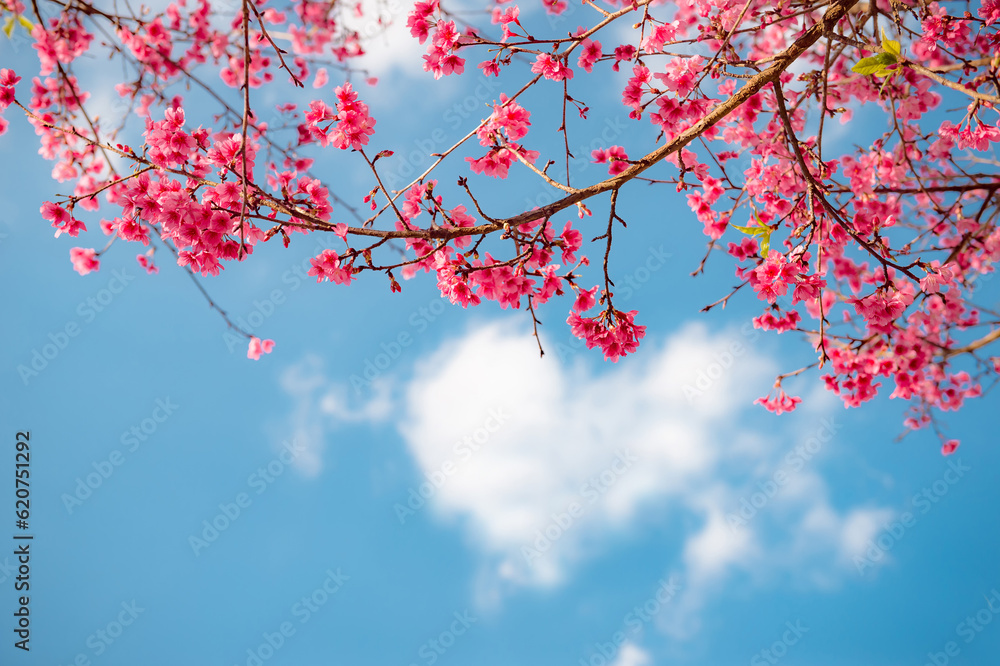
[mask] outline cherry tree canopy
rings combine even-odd
[[[427,48],[422,63],[429,89],[453,79],[472,89],[488,81],[497,98],[453,146],[426,149],[428,167],[404,183],[385,177],[402,147],[383,142],[364,95],[376,81],[354,64],[368,49],[393,48],[371,37],[392,17],[386,7],[314,0],[177,0],[158,10],[117,2],[0,0],[7,37],[27,31],[38,55],[38,71],[0,70],[0,133],[32,126],[64,194],[42,204],[39,214],[61,234],[82,238],[89,222],[110,238],[102,249],[73,247],[69,258],[81,275],[99,269],[101,255],[117,244],[143,246],[137,261],[153,273],[157,249],[194,277],[217,275],[229,262],[250,260],[258,243],[291,243],[297,234],[329,234],[328,248],[312,259],[311,275],[347,289],[356,279],[382,274],[394,292],[402,279],[431,273],[443,297],[466,308],[488,301],[526,310],[537,326],[535,306],[562,295],[572,332],[614,362],[636,350],[645,332],[640,313],[615,306],[614,237],[627,229],[618,204],[641,184],[683,192],[707,239],[708,252],[692,269],[735,271],[739,286],[705,310],[737,297],[759,299],[758,329],[798,333],[815,352],[816,363],[778,377],[773,393],[757,401],[778,414],[801,402],[780,388],[783,378],[811,369],[849,406],[859,406],[884,390],[911,403],[906,428],[936,427],[935,410],[956,410],[996,382],[1000,358],[989,354],[1000,336],[1000,315],[974,301],[1000,257],[1000,165],[993,150],[1000,141],[1000,0],[962,2],[761,0],[601,1],[541,0],[548,17],[572,13],[576,29],[507,0],[474,8],[421,0],[403,13],[410,38]],[[609,143],[585,155],[570,149],[578,136],[599,137],[607,119],[592,113],[585,100],[596,93],[620,100],[614,119],[651,138],[639,154]],[[111,60],[120,75],[118,118],[97,117],[80,74],[96,60]],[[491,210],[484,195],[515,188],[509,175],[517,170],[553,193],[545,204],[512,211]],[[371,175],[364,191],[340,191],[313,161],[334,151]],[[872,108],[886,121],[866,146],[850,146],[827,135]],[[313,88],[309,102],[261,110],[264,91]],[[555,110],[561,118],[558,145],[532,124],[532,115]],[[608,175],[597,182],[578,182],[576,164],[604,163]],[[249,357],[271,351],[275,342],[249,337]],[[129,142],[125,126],[144,122],[143,140]],[[617,71],[617,89],[587,83]],[[438,183],[444,164],[464,175]],[[946,455],[959,444],[939,432]]]

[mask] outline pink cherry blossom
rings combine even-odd
[[[982,0],[981,5],[978,11],[979,16],[983,19],[986,25],[990,26],[994,23],[1000,21],[1000,0]]]
[[[581,317],[576,311],[571,312],[567,320],[573,333],[576,337],[584,340],[588,348],[601,347],[606,360],[616,362],[627,354],[633,353],[638,349],[639,340],[645,336],[646,327],[634,324],[635,311],[623,312],[615,310],[590,318]]]
[[[595,163],[609,163],[609,174],[613,176],[621,173],[629,169],[628,156],[622,146],[611,146],[607,150],[601,149],[595,149],[592,153],[592,158]]]
[[[70,258],[74,269],[81,275],[85,275],[92,271],[99,271],[100,263],[96,256],[96,251],[93,249],[75,247],[70,250]]]
[[[577,262],[576,252],[581,248],[583,240],[582,234],[579,231],[572,228],[572,222],[567,221],[561,234],[562,242],[562,252],[561,259],[563,264],[567,265],[571,265]]]
[[[189,0],[133,14],[111,4],[94,13],[88,2],[50,5],[30,33],[38,69],[0,70],[0,136],[34,137],[57,185],[38,213],[59,237],[92,234],[113,253],[124,243],[142,245],[136,261],[153,274],[155,251],[201,280],[256,256],[269,241],[276,250],[328,240],[308,264],[317,281],[348,285],[367,273],[383,273],[390,291],[425,272],[449,302],[467,307],[489,303],[545,318],[542,304],[563,296],[572,300],[568,323],[574,333],[613,362],[636,351],[645,331],[611,288],[630,267],[618,248],[649,232],[683,248],[686,224],[703,233],[708,247],[687,262],[694,273],[717,271],[707,284],[734,290],[706,297],[703,307],[751,306],[754,328],[799,339],[815,362],[802,372],[854,408],[882,396],[907,402],[905,428],[943,430],[937,418],[982,395],[999,375],[995,310],[981,309],[1000,258],[996,162],[987,159],[1000,142],[992,57],[1000,47],[1000,2],[977,0],[965,10],[932,1],[910,13],[880,10],[878,27],[901,42],[902,58],[888,77],[854,72],[855,65],[879,46],[872,22],[843,3],[792,9],[725,0],[610,5],[573,14],[583,25],[565,24],[573,6],[565,0],[543,0],[544,15],[511,1],[497,1],[478,14],[419,0],[408,11],[403,39],[423,46],[416,56],[382,30],[388,22],[357,4],[309,0],[272,7],[258,2],[245,27],[241,10],[225,12],[213,0]],[[419,86],[378,80],[361,70],[390,51],[418,66]],[[352,83],[380,84],[377,100],[396,114],[379,125]],[[97,268],[98,251],[73,247],[70,264],[80,274]],[[792,411],[800,400],[781,392],[758,401],[773,412]],[[106,61],[121,75],[99,91],[88,69]],[[442,103],[441,122],[415,123],[413,115]],[[11,22],[31,15],[23,0],[8,0]],[[682,214],[667,195],[676,193],[689,210]],[[610,260],[592,265],[585,255],[593,251]],[[642,191],[657,205],[635,205]],[[836,25],[835,50],[824,36]],[[753,234],[730,229],[767,226]],[[620,105],[600,102],[620,94]]]
[[[942,455],[947,456],[952,454],[956,451],[960,444],[959,440],[955,439],[950,439],[942,444],[941,451]]]
[[[321,282],[325,280],[338,284],[348,285],[354,280],[350,266],[344,267],[338,254],[333,250],[327,249],[315,258],[309,259],[312,266],[308,271],[308,275],[317,277],[317,282]]]
[[[788,287],[793,284],[801,269],[798,265],[788,262],[779,251],[771,249],[766,260],[748,274],[748,278],[751,286],[761,299],[773,304],[777,298],[787,293]]]
[[[268,339],[262,340],[257,337],[251,337],[248,348],[247,358],[253,360],[259,360],[262,353],[271,353],[275,345],[274,340]]]
[[[601,47],[601,43],[595,40],[585,39],[582,43],[582,48],[577,62],[578,66],[588,73],[592,72],[593,66],[602,55]]]
[[[552,57],[550,54],[542,53],[536,57],[536,60],[531,69],[531,71],[537,74],[541,74],[547,79],[555,81],[560,81],[573,78],[573,71],[567,67],[563,61]]]
[[[855,310],[873,327],[883,327],[889,325],[897,319],[907,307],[907,300],[903,294],[899,292],[888,293],[883,289],[862,299],[854,299]]]
[[[70,236],[74,237],[78,236],[81,231],[86,231],[86,227],[83,222],[77,219],[66,209],[51,202],[45,202],[40,209],[41,214],[43,218],[51,222],[51,226],[56,227],[55,237],[59,237],[62,233],[66,233]]]
[[[769,396],[761,397],[754,401],[754,404],[760,404],[770,411],[777,415],[787,412],[794,411],[798,404],[802,402],[801,398],[797,397],[789,396],[783,390],[779,390],[778,394],[774,397]]]
[[[572,310],[578,313],[582,313],[591,309],[595,304],[595,294],[598,288],[596,286],[588,290],[580,289],[574,302]]]
[[[159,273],[159,269],[153,262],[150,254],[141,254],[136,257],[137,262],[141,267],[145,269],[148,274],[155,274]]]

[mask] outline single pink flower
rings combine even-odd
[[[100,262],[96,258],[96,252],[94,249],[75,247],[70,250],[70,258],[74,269],[81,275],[85,275],[90,272],[99,270]]]

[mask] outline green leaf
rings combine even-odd
[[[735,229],[742,232],[752,236],[762,235],[770,232],[767,227],[756,226],[754,227],[743,227],[734,225],[730,225]]]
[[[896,64],[898,60],[897,56],[891,53],[885,52],[870,57],[864,58],[852,67],[852,71],[864,75],[874,75],[881,76],[886,75],[885,69],[889,65]]]
[[[883,51],[896,57],[901,57],[901,46],[900,42],[888,39],[883,28],[882,31],[882,45]]]
[[[7,18],[2,29],[6,36],[10,39],[14,26],[14,17],[12,16]]]
[[[753,237],[760,237],[758,241],[759,247],[759,253],[761,257],[766,258],[770,248],[770,239],[773,229],[762,222],[758,214],[755,211],[754,216],[758,226],[749,226],[743,227],[730,224],[733,228]]]
[[[863,75],[879,74],[886,66],[879,60],[879,56],[884,55],[883,53],[878,56],[867,57],[862,59],[852,67],[851,71]]]
[[[22,15],[19,15],[18,18],[19,23],[30,33],[36,25]]]
[[[895,55],[891,53],[885,52],[874,56],[875,60],[884,66],[886,66],[897,63],[898,59]]]
[[[880,98],[884,91],[885,87],[892,81],[899,72],[899,70],[894,70],[888,74],[885,78],[880,88],[879,93]]]

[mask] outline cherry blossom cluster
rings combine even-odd
[[[506,95],[501,94],[500,101],[487,121],[480,126],[477,133],[481,145],[491,148],[487,154],[477,159],[466,158],[473,172],[501,179],[506,178],[511,165],[515,162],[518,156],[533,164],[539,155],[538,151],[525,149],[517,142],[527,134],[530,124],[530,113],[514,101],[508,99]]]
[[[296,234],[331,234],[337,245],[313,256],[309,275],[347,288],[365,271],[384,274],[392,291],[420,273],[431,273],[443,298],[464,308],[494,301],[502,309],[525,310],[537,326],[536,308],[563,294],[573,299],[567,321],[572,332],[613,362],[637,351],[646,328],[615,305],[613,237],[644,226],[622,218],[616,203],[640,183],[680,191],[709,247],[695,273],[726,263],[738,286],[705,309],[739,298],[758,304],[753,326],[777,334],[795,332],[807,340],[816,362],[778,377],[773,391],[756,402],[774,413],[792,412],[801,402],[782,383],[809,369],[850,408],[884,395],[908,402],[907,429],[938,428],[936,418],[983,394],[1000,372],[1000,315],[976,301],[1000,257],[1000,164],[994,156],[1000,137],[1000,1],[973,0],[959,12],[954,3],[931,1],[793,3],[737,0],[585,2],[570,20],[566,0],[486,1],[482,24],[433,0],[418,0],[404,18],[411,39],[427,48],[421,60],[427,87],[443,76],[473,89],[487,80],[501,89],[450,148],[428,150],[429,169],[401,187],[384,178],[407,147],[387,144],[355,85],[376,82],[351,64],[369,48],[394,48],[349,28],[364,6],[322,2],[175,0],[158,12],[116,13],[81,2],[42,7],[9,0],[3,6],[30,35],[39,65],[26,82],[10,69],[0,69],[0,135],[9,129],[13,111],[24,116],[65,195],[38,205],[56,237],[108,236],[104,249],[71,247],[71,268],[82,275],[100,270],[101,256],[115,244],[140,243],[137,261],[151,273],[158,248],[195,276],[211,276],[279,236],[286,247]],[[119,118],[103,118],[75,68],[105,54],[121,66]],[[313,165],[331,154],[371,175],[364,192],[342,195],[318,177]],[[500,192],[508,202],[524,200],[510,176],[516,171],[552,194],[552,203],[502,214],[484,203],[483,191]],[[597,138],[609,119],[627,124],[621,138],[596,140],[582,153],[570,149],[580,135]],[[583,237],[604,257],[603,276],[591,276]],[[570,179],[577,165],[606,164],[597,180]],[[272,350],[274,343],[245,333],[253,360]],[[558,130],[533,119],[540,110],[560,115]],[[592,111],[602,93],[614,102],[610,117]],[[952,453],[959,442],[940,434],[943,454]],[[282,100],[275,113],[264,113],[266,98]],[[610,199],[606,229],[595,215]],[[457,182],[439,175],[449,166],[460,173]],[[294,92],[311,80],[309,99]]]
[[[588,348],[600,347],[606,360],[616,362],[622,357],[636,351],[640,340],[645,336],[646,326],[634,324],[635,315],[639,313],[635,310],[627,312],[611,310],[594,317],[582,317],[578,312],[572,312],[567,320],[574,335],[585,341]]]
[[[438,0],[430,0],[426,2],[417,2],[407,21],[411,35],[417,38],[422,45],[430,35],[431,40],[424,58],[424,70],[433,73],[435,79],[452,74],[460,74],[464,72],[465,59],[454,53],[462,43],[462,35],[458,32],[454,21],[434,20],[434,15],[439,9]],[[431,36],[432,23],[434,32]]]
[[[300,142],[316,141],[323,146],[332,145],[336,148],[344,150],[350,148],[356,150],[368,144],[369,138],[375,131],[376,120],[369,115],[369,106],[360,100],[349,82],[335,89],[336,100],[336,114],[321,100],[314,100],[305,114],[305,123],[299,126]]]

